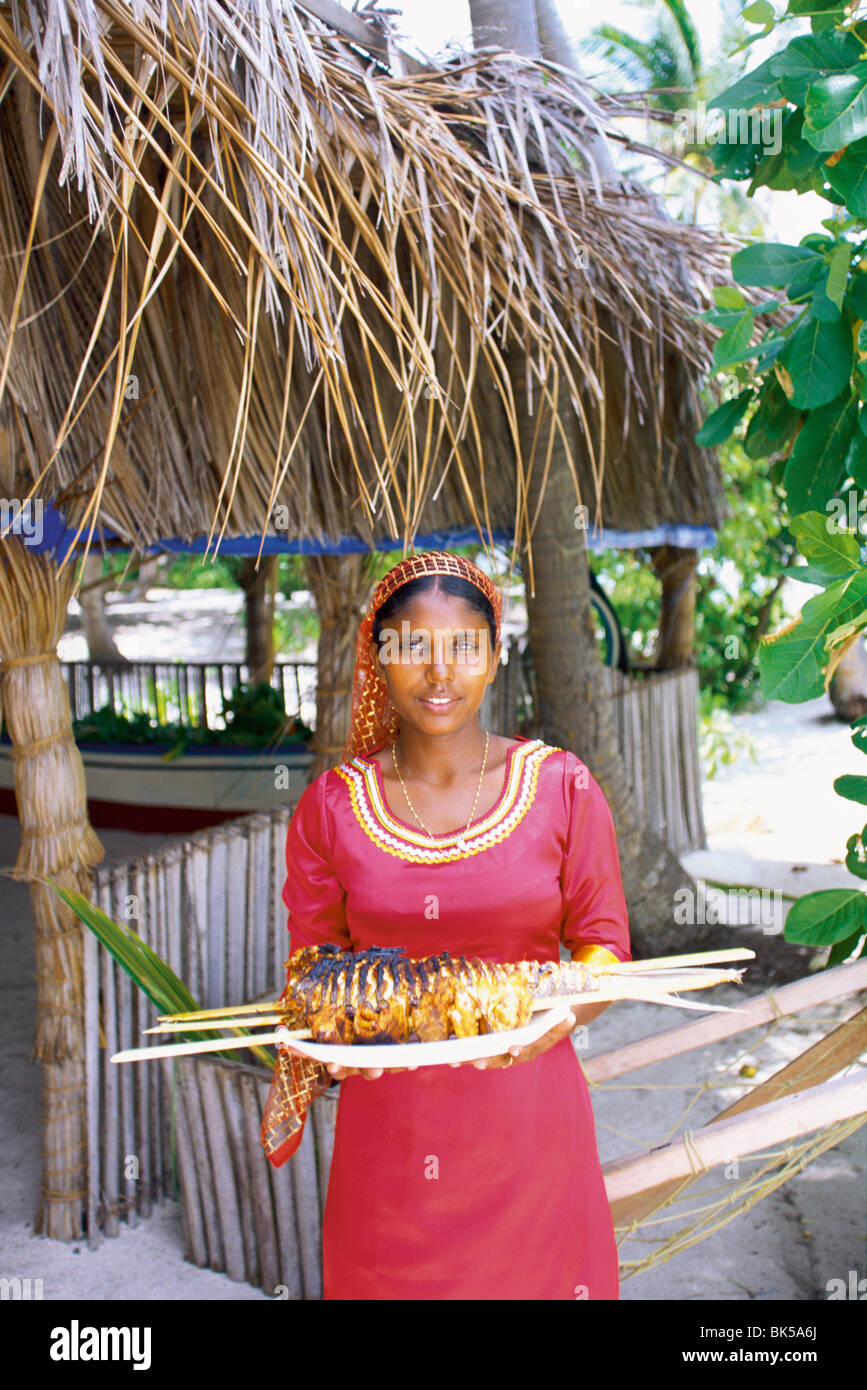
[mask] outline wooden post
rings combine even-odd
[[[61,886],[90,894],[91,868],[103,858],[103,849],[88,821],[84,769],[72,734],[70,704],[56,649],[63,628],[73,581],[71,564],[61,576],[51,558],[35,555],[14,536],[0,542],[0,702],[13,745],[17,805],[23,835],[14,877],[30,881],[35,933],[37,1011],[33,1058],[43,1063],[41,1200],[33,1232],[65,1241],[82,1237],[87,1186],[86,1113],[81,925],[48,885],[33,881],[37,875],[50,877]]]

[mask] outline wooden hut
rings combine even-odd
[[[334,628],[333,671],[352,616],[344,599],[362,583],[362,553],[387,537],[405,546],[433,531],[471,526],[484,545],[503,532],[531,562],[533,523],[526,429],[542,449],[577,416],[582,448],[570,452],[575,498],[593,520],[622,529],[717,524],[724,506],[718,473],[692,439],[699,420],[697,381],[710,362],[709,332],[694,320],[707,281],[725,277],[726,249],[712,235],[668,220],[640,186],[601,184],[575,154],[610,116],[577,77],[553,66],[494,52],[421,69],[403,62],[380,30],[319,0],[277,7],[184,0],[117,6],[106,0],[0,0],[0,139],[0,493],[7,502],[0,548],[0,693],[17,760],[16,790],[24,839],[16,872],[85,887],[101,849],[87,822],[83,780],[55,650],[73,580],[71,542],[91,533],[140,550],[173,537],[191,545],[245,537],[302,538],[323,550],[354,540],[358,553],[322,566],[318,599]],[[36,1229],[64,1239],[81,1233],[84,1180],[80,927],[41,883],[33,882],[39,998],[35,1051],[45,1073],[43,1204]],[[38,555],[15,504],[29,498],[36,508],[52,503],[71,530]],[[522,406],[516,405],[514,362],[523,362]]]

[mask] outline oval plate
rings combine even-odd
[[[466,1038],[454,1038],[442,1041],[398,1044],[371,1044],[335,1045],[293,1038],[290,1049],[324,1064],[333,1063],[342,1067],[395,1069],[447,1064],[485,1059],[501,1055],[514,1046],[526,1046],[538,1040],[569,1016],[571,1005],[560,1003],[548,1009],[538,1011],[531,1022],[523,1028]]]

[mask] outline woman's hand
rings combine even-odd
[[[537,1041],[524,1047],[511,1047],[507,1054],[487,1059],[481,1059],[471,1063],[460,1063],[451,1065],[472,1065],[479,1069],[494,1069],[511,1066],[515,1062],[524,1062],[532,1060],[545,1052],[568,1036],[577,1025],[586,1025],[609,1006],[609,1001],[596,1004],[572,1005],[569,1016],[566,1020],[546,1033]]]
[[[459,1065],[471,1065],[478,1069],[497,1069],[510,1066],[517,1062],[529,1061],[542,1054],[569,1036],[576,1023],[575,1013],[573,1009],[564,1021],[551,1029],[535,1042],[524,1046],[513,1046],[504,1054]]]

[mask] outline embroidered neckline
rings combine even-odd
[[[381,767],[370,755],[360,755],[334,769],[348,784],[353,811],[361,827],[372,841],[388,853],[411,861],[430,864],[471,857],[507,837],[518,825],[534,800],[539,768],[545,757],[561,750],[536,739],[512,744],[508,750],[503,790],[495,804],[468,829],[462,828],[429,836],[393,815],[386,802]]]

